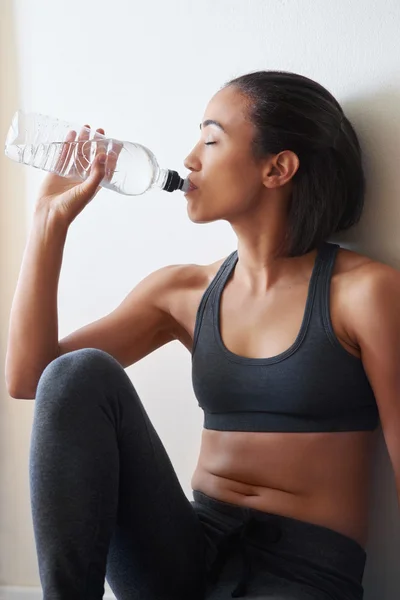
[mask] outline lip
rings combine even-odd
[[[199,188],[194,184],[190,178],[189,176],[188,178],[187,178],[190,184],[190,186],[187,192],[188,193],[189,193]]]

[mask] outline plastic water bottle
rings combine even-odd
[[[176,171],[160,169],[154,154],[147,148],[141,144],[109,138],[84,126],[79,126],[37,113],[25,113],[20,110],[15,113],[6,139],[5,148],[6,156],[20,163],[57,174],[64,177],[85,180],[88,176],[95,156],[101,152],[107,155],[105,166],[105,177],[99,185],[125,195],[140,195],[152,188],[156,188],[171,192],[177,190],[188,191],[190,184],[188,179],[182,179]]]

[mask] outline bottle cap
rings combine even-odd
[[[168,170],[168,174],[166,182],[163,188],[165,191],[172,192],[178,190],[182,190],[184,186],[185,182],[176,171]]]

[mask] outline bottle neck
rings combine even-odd
[[[163,190],[170,192],[178,190],[187,191],[188,187],[188,181],[181,178],[177,172],[172,170],[164,169],[159,169],[157,176],[153,185]]]
[[[163,190],[166,183],[168,175],[168,170],[164,169],[159,169],[157,175],[157,176],[154,182],[154,186]]]

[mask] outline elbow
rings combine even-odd
[[[17,377],[14,375],[6,371],[5,378],[6,388],[8,393],[11,398],[16,399],[23,399],[30,400],[35,399],[36,391],[36,386],[28,386],[26,381],[23,381],[24,378]]]
[[[32,400],[35,399],[36,390],[25,388],[21,386],[16,385],[10,382],[6,381],[6,385],[7,391],[10,397],[14,399]]]
[[[46,366],[50,361],[45,361],[41,364],[32,365],[26,360],[21,359],[17,360],[12,360],[11,356],[7,355],[6,359],[5,376],[6,389],[11,398],[17,399],[34,400],[36,397],[37,390],[41,376]]]

